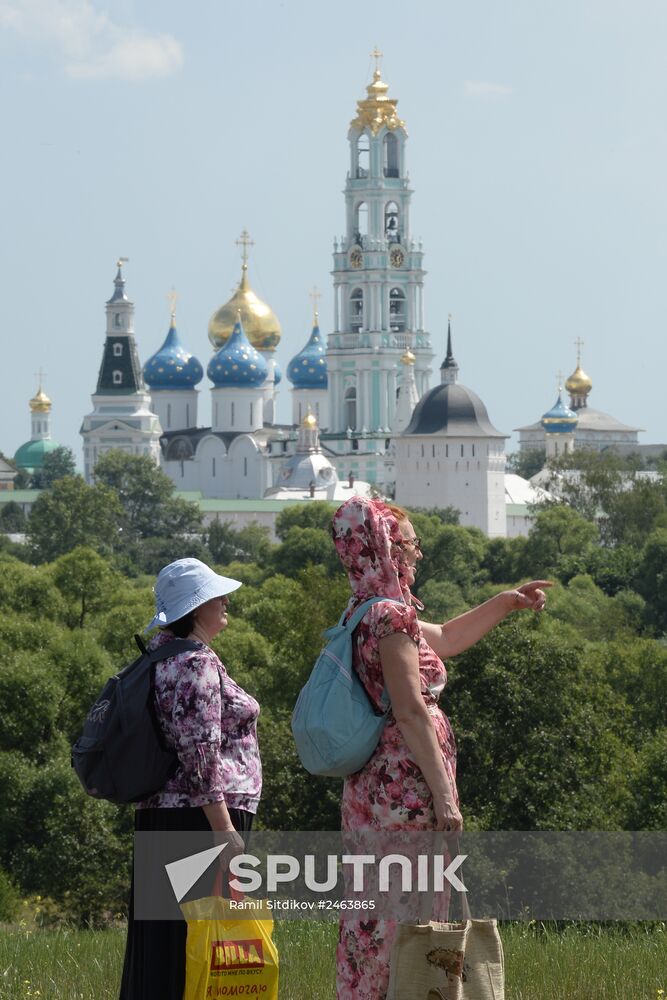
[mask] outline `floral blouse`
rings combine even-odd
[[[255,813],[260,799],[262,775],[256,729],[259,704],[231,678],[215,653],[200,642],[200,650],[184,652],[157,663],[155,671],[155,693],[157,716],[167,744],[175,749],[180,765],[161,791],[137,804],[137,808],[194,807],[224,801],[228,807]],[[153,638],[150,647],[155,648],[175,638],[165,630]]]

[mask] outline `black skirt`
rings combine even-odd
[[[187,929],[185,920],[146,921],[134,919],[134,874],[132,880],[128,919],[128,931],[120,993],[120,1000],[182,1000],[185,982],[185,948]],[[210,831],[210,825],[202,807],[185,808],[156,808],[135,810],[135,831]],[[253,814],[241,810],[229,809],[230,818],[236,830],[243,835],[249,833],[252,825]]]

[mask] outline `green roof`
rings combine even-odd
[[[58,443],[50,439],[39,439],[26,442],[17,450],[14,457],[14,461],[18,468],[29,472],[33,472],[42,467],[45,455],[60,447]]]
[[[305,504],[313,501],[300,499],[288,500],[254,499],[227,499],[203,498],[199,491],[175,491],[174,496],[178,497],[197,504],[203,513],[233,513],[237,512],[256,513],[278,513],[291,506]],[[340,506],[343,500],[335,501],[325,501],[336,507]]]
[[[12,502],[23,504],[32,504],[41,494],[41,490],[15,490],[0,490],[0,505]]]

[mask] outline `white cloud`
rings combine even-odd
[[[106,12],[97,10],[90,0],[0,0],[0,28],[12,29],[27,40],[56,47],[64,59],[66,73],[72,78],[109,78],[136,80],[172,74],[181,67],[183,60],[182,45],[169,34],[151,35],[135,28],[128,28],[113,22]]]
[[[466,97],[490,100],[495,100],[509,96],[514,91],[511,86],[498,83],[478,81],[465,81],[464,86],[464,92]]]

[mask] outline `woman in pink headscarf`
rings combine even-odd
[[[354,633],[354,666],[373,704],[380,711],[383,689],[389,693],[391,708],[378,747],[364,768],[345,779],[342,803],[342,830],[438,830],[458,833],[463,825],[456,786],[456,745],[449,721],[437,704],[447,680],[443,661],[471,646],[512,611],[522,609],[543,610],[548,581],[533,581],[514,590],[502,592],[480,606],[442,625],[419,622],[416,608],[423,608],[410,593],[418,560],[422,558],[420,542],[405,511],[381,501],[352,496],[335,514],[332,527],[334,544],[347,571],[353,591],[348,614],[369,598],[380,596],[392,599],[371,605]],[[384,1000],[389,980],[389,961],[396,923],[380,919],[360,922],[342,920],[337,951],[337,1000]]]

